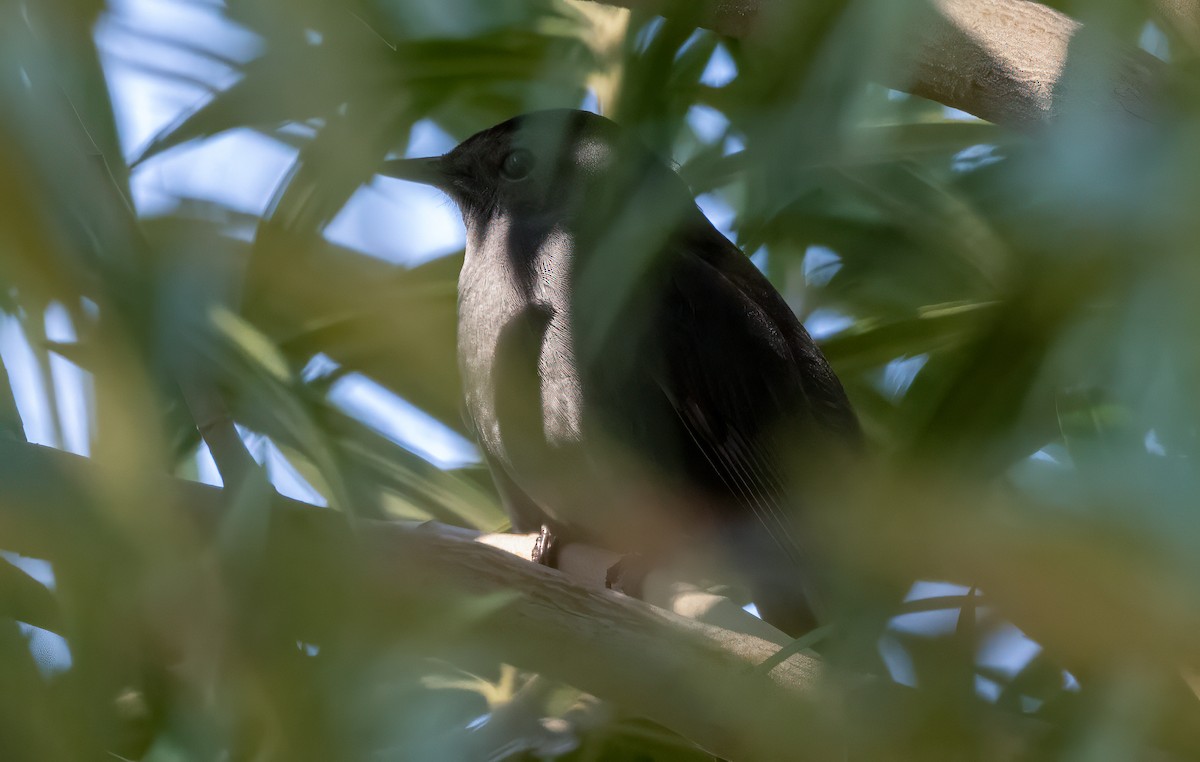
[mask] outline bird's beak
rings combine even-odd
[[[426,158],[391,160],[385,162],[379,173],[385,176],[430,185],[446,191],[450,190],[451,177],[447,170],[447,164],[444,156]]]

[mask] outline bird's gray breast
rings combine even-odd
[[[481,446],[516,473],[535,473],[552,470],[554,460],[559,460],[582,441],[584,422],[583,397],[572,337],[569,293],[572,250],[570,237],[555,228],[539,235],[519,231],[502,218],[468,232],[467,253],[459,284],[459,356],[468,411],[475,425]]]

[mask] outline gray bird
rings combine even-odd
[[[476,134],[442,157],[389,161],[383,174],[435,185],[456,201],[467,229],[467,247],[459,284],[458,350],[468,423],[474,429],[516,531],[550,531],[614,550],[656,558],[692,547],[715,548],[745,575],[762,617],[793,636],[816,624],[812,543],[798,543],[790,506],[804,498],[788,477],[860,446],[859,424],[837,377],[786,302],[754,265],[704,217],[680,176],[628,133],[603,117],[582,111],[556,110],[523,115]]]

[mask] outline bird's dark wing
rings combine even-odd
[[[819,437],[826,443],[835,443],[853,449],[861,447],[863,438],[859,422],[840,382],[818,347],[782,296],[745,255],[707,223],[707,230],[700,233],[699,240],[690,240],[688,247],[719,273],[745,298],[761,309],[787,345],[797,375],[796,379],[803,392],[806,413],[810,416],[811,430],[800,433]]]
[[[803,407],[804,398],[798,375],[782,335],[766,313],[724,275],[699,258],[688,256],[674,279],[660,327],[665,350],[656,381],[669,402],[697,455],[687,465],[694,482],[733,501],[731,508],[751,513],[779,547],[790,555],[798,551],[788,531],[781,503],[785,489],[776,458],[767,449],[767,440]]]
[[[718,499],[737,555],[742,556],[752,578],[757,578],[755,594],[761,612],[783,629],[802,630],[814,624],[802,574],[807,555],[788,522],[783,461],[790,445],[806,442],[833,443],[844,436],[843,427],[857,435],[857,424],[836,378],[782,299],[763,278],[761,291],[751,275],[690,251],[680,255],[661,321],[663,353],[656,381],[677,416],[689,479]],[[827,376],[837,388],[819,388]],[[725,241],[736,257],[744,256]],[[814,382],[822,394],[813,394]]]

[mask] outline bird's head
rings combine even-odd
[[[612,204],[629,201],[635,188],[657,187],[657,196],[674,196],[691,202],[691,196],[681,179],[638,140],[606,118],[587,112],[566,109],[535,112],[519,116],[473,135],[444,156],[388,161],[381,174],[432,185],[446,192],[458,205],[469,230],[499,217],[536,227],[560,226],[590,215],[611,218]]]

